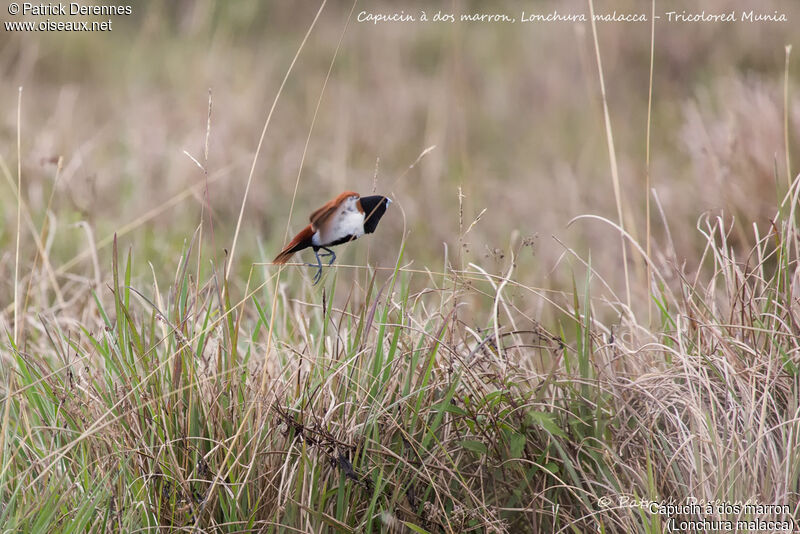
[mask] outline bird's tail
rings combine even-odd
[[[292,256],[296,252],[306,248],[312,246],[312,236],[314,235],[314,231],[311,225],[308,225],[292,239],[276,257],[273,261],[273,264],[285,264]]]

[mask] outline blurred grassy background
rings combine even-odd
[[[617,220],[592,38],[589,24],[415,23],[368,24],[351,20],[324,94],[301,175],[291,231],[300,230],[309,212],[343,189],[390,193],[406,213],[409,231],[406,255],[419,268],[441,269],[445,244],[455,267],[474,261],[493,273],[507,270],[512,244],[529,243],[519,253],[516,277],[526,284],[559,289],[570,280],[569,269],[555,269],[565,250],[551,235],[584,256],[591,251],[592,265],[619,291],[623,291],[619,238],[611,228],[598,223],[565,224],[576,215],[591,213]],[[120,247],[134,247],[135,273],[147,276],[150,261],[160,278],[174,273],[176,252],[199,225],[205,175],[182,151],[202,160],[209,88],[213,98],[208,164],[214,235],[203,233],[218,259],[229,248],[260,131],[279,84],[316,12],[316,3],[137,2],[130,17],[114,17],[112,33],[2,33],[0,52],[0,153],[15,179],[17,88],[22,85],[22,191],[40,228],[61,155],[63,163],[51,211],[50,258],[56,267],[88,248],[86,231],[75,222],[86,221],[99,241],[188,190],[192,193],[121,236]],[[699,215],[709,210],[736,217],[741,226],[735,236],[747,250],[752,220],[767,229],[786,175],[783,141],[784,46],[793,42],[800,13],[796,2],[706,1],[705,12],[751,9],[786,12],[790,23],[670,24],[663,17],[656,25],[651,180],[670,223],[678,262],[697,257],[705,241],[694,228]],[[253,262],[270,260],[281,247],[302,152],[327,70],[351,6],[346,1],[327,4],[280,98],[259,159],[236,253],[236,271],[244,278]],[[650,24],[604,23],[598,29],[629,229],[643,244],[645,230],[645,154],[650,38]],[[418,13],[492,11],[519,17],[520,11],[589,12],[586,3],[577,2],[494,3],[490,11],[479,2],[420,3],[359,3],[354,11]],[[366,242],[342,250],[342,262],[393,264],[404,226],[396,213]],[[0,181],[1,302],[11,302],[16,199],[6,180]],[[595,11],[649,12],[649,2],[599,2]],[[664,226],[653,206],[653,233],[661,259],[669,257]],[[657,2],[657,11],[699,10],[695,2]],[[800,101],[792,95],[790,130],[795,141],[800,123]],[[92,271],[88,256],[69,271],[80,278]],[[36,253],[29,239],[22,239],[23,263]],[[411,172],[403,173],[423,150],[437,145]],[[487,211],[467,236],[459,237],[485,207]],[[100,266],[110,266],[108,246],[100,250]],[[459,225],[459,188],[463,189],[463,222]],[[797,88],[800,69],[792,69],[790,85]]]

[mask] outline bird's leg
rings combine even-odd
[[[323,254],[323,256],[332,258],[328,261],[327,266],[331,266],[334,262],[336,259],[336,255],[334,251],[326,247],[320,247],[327,252],[325,253],[327,254]]]
[[[305,264],[308,266],[317,268],[317,271],[314,277],[314,286],[318,283],[321,277],[322,273],[322,265],[319,253],[318,254],[319,247],[313,247],[314,254],[317,260],[317,265],[311,264]]]
[[[321,278],[322,272],[322,264],[321,257],[330,257],[327,266],[331,266],[336,259],[336,255],[334,251],[326,247],[314,247],[313,249],[317,260],[317,264],[313,264],[309,263],[305,265],[318,268],[314,278],[314,286],[318,283]],[[326,252],[323,254],[319,254],[320,248]]]

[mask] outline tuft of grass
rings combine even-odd
[[[712,275],[691,280],[677,271],[678,285],[663,284],[653,300],[661,315],[661,330],[647,331],[626,318],[613,328],[600,322],[594,308],[625,305],[592,296],[599,275],[589,261],[576,265],[572,292],[558,302],[561,328],[553,332],[527,317],[518,307],[538,292],[510,277],[491,275],[476,266],[452,273],[458,280],[416,291],[411,279],[422,275],[404,267],[402,248],[392,270],[371,270],[361,291],[334,273],[321,288],[304,287],[292,271],[274,295],[273,271],[238,300],[224,297],[214,275],[200,285],[190,274],[196,252],[191,241],[177,260],[174,279],[168,288],[142,283],[130,249],[123,253],[114,241],[110,287],[91,292],[97,311],[92,322],[75,330],[43,316],[31,318],[26,351],[7,340],[13,363],[3,374],[3,434],[0,523],[9,530],[30,532],[141,531],[201,529],[225,532],[296,530],[450,532],[587,531],[661,532],[667,518],[630,503],[680,501],[693,496],[729,502],[789,503],[798,477],[796,451],[798,382],[797,252],[800,241],[791,208],[743,261],[736,259],[723,218],[707,218],[700,227],[707,241],[703,264]],[[462,303],[483,300],[487,315],[468,315]],[[274,342],[265,354],[264,335],[272,322]],[[674,267],[652,265],[661,281]],[[720,519],[753,519],[722,513]],[[786,198],[797,196],[797,180]],[[523,292],[514,299],[505,287]]]

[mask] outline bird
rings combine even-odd
[[[317,269],[314,279],[314,286],[319,282],[322,272],[322,263],[319,250],[325,251],[324,257],[330,257],[327,266],[331,266],[336,259],[336,254],[330,247],[352,241],[366,234],[373,233],[392,200],[385,196],[377,195],[363,197],[352,191],[345,191],[319,208],[310,215],[310,223],[293,238],[273,260],[273,264],[283,265],[297,252],[310,247],[316,256],[317,264],[306,264]]]

